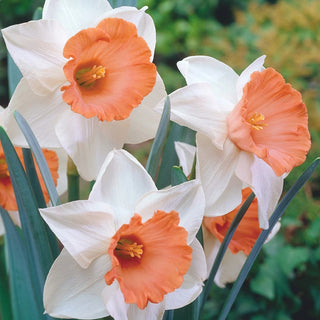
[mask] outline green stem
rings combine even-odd
[[[78,200],[80,199],[79,174],[75,165],[69,156],[67,166],[68,190],[68,202]]]

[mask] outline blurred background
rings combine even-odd
[[[138,8],[149,6],[148,13],[153,17],[157,31],[157,42],[155,62],[169,93],[186,84],[176,67],[176,62],[190,55],[208,55],[227,63],[239,73],[258,57],[263,54],[267,55],[265,66],[275,67],[293,87],[301,92],[308,109],[312,139],[312,148],[305,164],[293,170],[286,179],[285,188],[291,186],[300,174],[315,157],[320,155],[320,0],[178,0],[138,0]],[[282,218],[282,229],[274,239],[266,245],[243,287],[229,316],[229,320],[242,319],[259,320],[320,319],[320,169],[293,201]],[[36,8],[43,5],[42,0],[0,0],[0,28],[30,20]],[[222,289],[215,287],[206,306],[202,320],[215,319],[219,312],[231,286]],[[6,49],[2,38],[0,38],[0,105],[7,106],[9,100],[8,93]],[[142,158],[147,151],[143,148],[136,151]]]

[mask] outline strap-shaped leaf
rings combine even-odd
[[[45,158],[36,138],[30,127],[26,121],[19,112],[15,111],[14,114],[16,120],[28,143],[32,151],[37,163],[49,194],[53,206],[56,206],[60,204],[60,200],[53,180]]]
[[[115,8],[122,6],[131,6],[136,7],[137,5],[137,0],[111,0],[109,1],[112,7]]]
[[[39,208],[45,208],[46,206],[45,200],[44,197],[38,177],[36,170],[35,163],[34,163],[31,150],[26,148],[22,148],[23,156],[26,172],[28,178],[35,195],[38,205]]]
[[[7,269],[7,265],[5,256],[6,244],[4,241],[4,237],[1,237],[0,240],[0,319],[5,320],[12,320],[13,317],[12,312],[11,301],[10,296],[9,279]]]
[[[171,184],[171,167],[179,165],[179,161],[175,150],[174,141],[181,141],[195,146],[195,132],[189,128],[181,126],[173,122],[171,124],[170,130],[167,141],[164,148],[161,164],[159,170],[158,177],[156,183],[158,189],[162,189]]]
[[[6,133],[2,127],[0,127],[0,138],[5,155],[8,168],[11,180],[14,190],[17,202],[22,228],[26,244],[27,252],[28,256],[32,262],[31,268],[36,272],[36,277],[38,281],[40,290],[39,294],[42,295],[42,290],[47,273],[53,262],[53,255],[50,248],[47,235],[43,221],[39,213],[34,194],[27,178],[26,174],[14,148]]]
[[[35,163],[34,164],[32,153],[30,149],[23,148],[23,156],[27,175],[32,188],[36,198],[39,208],[45,208],[46,206],[44,197],[38,177],[36,170]],[[58,256],[60,252],[57,240],[54,234],[49,227],[45,223],[45,229],[48,237],[51,250],[54,258]]]
[[[184,182],[188,181],[188,180],[183,171],[182,172],[182,168],[177,166],[173,166],[175,167],[172,167],[171,176],[171,185],[174,186],[178,185]]]
[[[310,177],[317,167],[320,161],[320,158],[318,158],[309,166],[290,189],[280,202],[269,220],[269,229],[262,231],[250,253],[244,265],[241,270],[239,275],[231,290],[227,299],[219,316],[218,320],[225,320],[228,315],[233,304],[250,270],[262,247],[271,231],[279,220],[287,207],[298,192],[303,186]]]
[[[22,77],[22,75],[20,71],[14,62],[12,58],[8,52],[7,56],[8,72],[8,78],[9,92],[9,96],[11,97],[17,85]]]
[[[170,101],[168,97],[167,97],[157,132],[151,148],[151,150],[147,161],[146,168],[147,171],[154,180],[155,180],[160,161],[161,161],[162,154],[168,133],[170,120]]]
[[[30,319],[45,319],[42,313],[43,308],[42,305],[42,297],[37,296],[37,292],[35,292],[31,279],[32,279],[26,248],[16,228],[13,224],[8,214],[4,209],[0,207],[0,213],[3,220],[6,232],[6,239],[8,247],[8,261],[10,268],[10,287],[11,299],[13,310],[13,320]]]

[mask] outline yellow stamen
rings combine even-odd
[[[105,77],[105,71],[106,73],[105,67],[101,66],[97,66],[95,65],[91,68],[86,68],[79,70],[76,74],[76,79],[79,85],[86,88],[91,88],[97,80],[102,78]]]
[[[265,120],[265,116],[261,113],[253,113],[249,118],[248,116],[247,122],[252,125],[253,128],[257,130],[261,130],[265,127],[269,125],[264,123],[258,123]]]
[[[4,178],[9,177],[9,172],[6,162],[5,158],[0,158],[0,178]]]
[[[143,255],[143,251],[142,249],[143,245],[141,244],[139,245],[135,242],[130,241],[132,240],[126,239],[120,239],[117,244],[116,248],[115,249],[117,254],[120,255],[125,256],[129,256],[132,258],[136,257],[141,258],[142,253]]]

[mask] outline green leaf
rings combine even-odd
[[[12,96],[15,89],[22,77],[22,75],[20,71],[14,62],[12,58],[8,52],[7,54],[8,73],[8,74],[9,96],[11,97]]]
[[[39,213],[35,197],[24,170],[22,165],[12,144],[3,128],[0,126],[0,138],[5,155],[6,161],[17,202],[23,233],[25,238],[28,257],[32,262],[31,267],[35,272],[40,296],[42,296],[42,292],[45,278],[53,262],[53,256],[45,229],[44,223]]]
[[[26,248],[16,228],[13,224],[8,214],[4,209],[0,207],[0,213],[3,220],[6,232],[5,238],[6,237],[8,248],[8,255],[10,270],[10,287],[11,299],[13,310],[13,320],[30,319],[44,319],[42,312],[43,306],[38,304],[42,297],[39,298],[33,289],[32,278]]]
[[[45,208],[46,206],[44,197],[38,177],[36,169],[31,150],[29,149],[23,148],[23,154],[26,171],[27,175],[33,191],[35,195],[39,208]],[[60,252],[57,240],[54,234],[49,227],[45,223],[45,228],[48,238],[51,250],[54,258],[58,256]]]
[[[161,159],[162,153],[168,133],[169,126],[170,120],[170,101],[168,97],[167,97],[157,132],[151,148],[151,150],[147,161],[146,168],[147,171],[154,180],[156,179],[157,172]]]
[[[174,186],[178,185],[184,182],[188,181],[188,180],[183,171],[182,172],[182,167],[174,166],[173,168],[172,166],[171,181],[171,185]]]
[[[164,316],[163,315],[163,320],[173,320],[174,318],[174,310],[166,310]]]
[[[304,172],[290,189],[280,202],[269,220],[269,229],[262,231],[250,253],[236,281],[233,286],[227,299],[224,305],[218,320],[225,320],[228,315],[233,304],[250,270],[262,247],[268,236],[292,200],[298,192],[303,186],[310,177],[317,167],[320,161],[320,158],[317,158]]]
[[[196,300],[190,304],[182,308],[174,310],[174,320],[196,320],[198,319],[199,311],[199,306],[198,299]]]
[[[164,150],[161,164],[159,170],[158,177],[156,183],[158,189],[162,189],[171,184],[171,167],[179,165],[179,161],[175,150],[174,141],[181,141],[195,146],[195,132],[189,128],[181,126],[173,122],[172,121],[171,127],[167,141]]]
[[[60,200],[53,180],[45,158],[36,138],[30,127],[26,121],[19,112],[15,111],[14,114],[16,120],[28,143],[32,151],[37,163],[49,194],[53,206],[56,206],[60,204]]]
[[[80,183],[79,185],[80,179],[79,174],[75,164],[74,163],[70,157],[68,157],[67,169],[68,189],[68,200],[69,202],[77,200],[81,199],[80,198]]]
[[[45,200],[44,197],[38,177],[33,159],[31,150],[29,149],[23,148],[22,150],[25,167],[28,178],[34,193],[35,194],[39,209],[40,208],[45,208],[46,206]]]
[[[122,6],[131,6],[136,7],[137,5],[137,0],[110,0],[109,2],[113,8],[116,8]]]
[[[43,10],[42,7],[39,7],[34,11],[33,18],[31,19],[35,20],[39,20],[42,18],[42,14]]]
[[[12,310],[10,297],[9,282],[7,270],[6,265],[5,252],[5,248],[4,237],[0,238],[0,273],[0,319],[5,320],[12,320]]]

